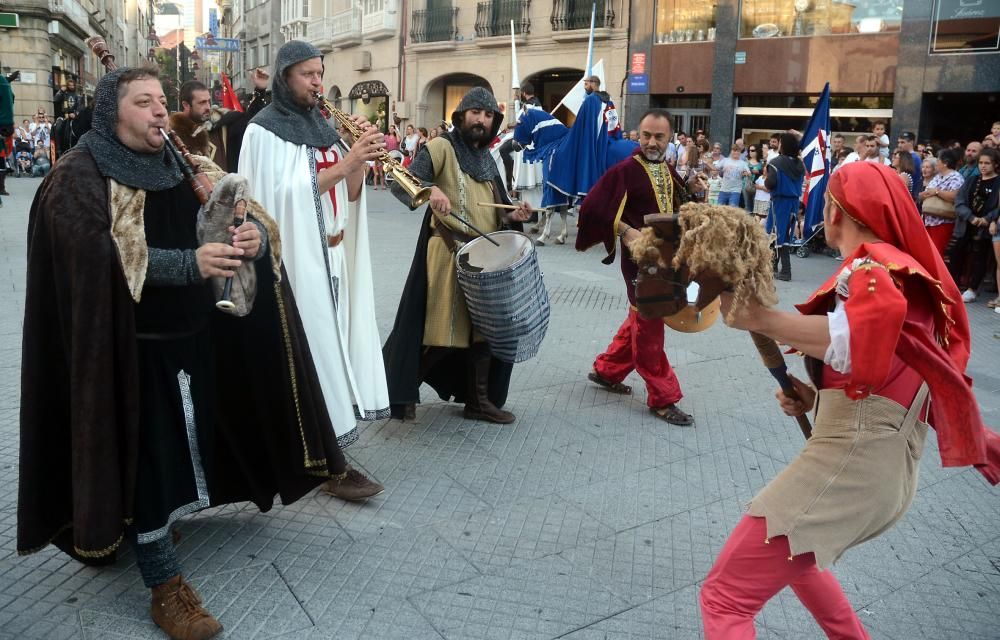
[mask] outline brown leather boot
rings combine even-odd
[[[213,637],[223,630],[223,626],[201,606],[201,599],[193,588],[178,574],[165,583],[152,588],[151,616],[156,624],[173,640],[206,640]]]
[[[489,374],[491,357],[488,346],[484,343],[476,343],[469,349],[468,383],[468,389],[465,408],[463,414],[466,419],[481,420],[497,424],[511,424],[517,419],[513,414],[496,407],[489,398]]]

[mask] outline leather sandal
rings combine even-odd
[[[613,383],[600,376],[596,371],[592,371],[587,377],[591,381],[613,393],[624,395],[632,395],[632,388],[628,385],[621,383]]]
[[[660,419],[677,426],[693,426],[695,418],[679,409],[674,403],[661,407],[650,407],[650,412]]]
[[[987,307],[992,308],[997,308],[1000,304],[1000,297],[994,299],[987,302]]]

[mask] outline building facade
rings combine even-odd
[[[926,140],[981,139],[1000,116],[1000,2],[974,0],[716,0],[714,4],[698,0],[653,0],[632,3],[629,87],[634,90],[627,103],[626,118],[653,106],[670,108],[680,130],[704,129],[713,140],[730,141],[739,136],[754,141],[774,130],[803,127],[825,83],[830,82],[832,130],[848,133],[870,131],[874,119],[887,120],[893,137],[906,129]]]
[[[325,83],[329,97],[350,113],[362,113],[385,128],[395,115],[405,124],[430,127],[448,118],[463,95],[474,85],[491,89],[504,109],[512,101],[511,22],[515,32],[520,82],[531,81],[546,108],[553,109],[584,73],[592,0],[313,0],[307,38],[327,53]],[[593,62],[603,61],[605,76],[602,87],[620,104],[625,76],[629,15],[629,0],[597,1]]]
[[[12,84],[15,95],[15,117],[18,122],[33,115],[41,108],[50,116],[53,111],[53,96],[72,78],[83,96],[92,96],[97,81],[103,74],[103,68],[84,42],[89,36],[103,36],[121,64],[135,64],[149,52],[145,40],[152,26],[150,19],[153,10],[147,0],[16,0],[4,3],[3,11],[17,14],[18,27],[0,29],[0,66],[5,74],[17,70],[21,71],[20,79]]]
[[[224,19],[223,31],[230,37],[241,40],[241,52],[237,55],[226,55],[224,66],[231,71],[232,84],[237,93],[244,95],[252,91],[252,85],[249,74],[254,68],[263,67],[270,71],[273,65],[278,50],[285,40],[282,30],[282,12],[284,0],[233,0],[221,3]],[[299,0],[299,6],[305,0]]]

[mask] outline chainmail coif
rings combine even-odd
[[[270,131],[280,138],[293,144],[321,148],[328,148],[335,144],[341,137],[331,126],[316,107],[304,108],[296,102],[284,76],[286,71],[295,64],[317,57],[322,58],[322,53],[314,46],[305,42],[293,40],[284,44],[278,51],[272,83],[272,102],[251,120],[251,124],[256,124]]]
[[[131,69],[122,67],[105,75],[98,83],[95,93],[92,128],[81,137],[77,147],[86,149],[93,157],[102,176],[107,177],[127,186],[148,191],[161,191],[174,187],[183,180],[183,175],[176,161],[165,146],[159,151],[152,153],[140,153],[126,146],[117,136],[119,82],[121,75]]]

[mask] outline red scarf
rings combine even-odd
[[[972,381],[965,373],[970,354],[970,331],[966,312],[959,290],[930,239],[909,193],[895,171],[879,164],[859,162],[846,165],[831,176],[828,195],[847,215],[873,232],[883,242],[862,244],[844,263],[851,264],[854,259],[869,257],[883,266],[899,281],[915,278],[925,285],[902,287],[908,304],[929,304],[934,311],[935,336],[909,322],[903,323],[895,353],[927,382],[932,397],[930,421],[937,433],[943,466],[974,466],[994,485],[1000,483],[1000,436],[984,426],[972,387]],[[806,314],[827,312],[835,287],[836,273],[798,309]],[[869,381],[856,382],[852,382],[845,391],[852,397],[864,397],[870,388]],[[890,340],[892,336],[872,336],[873,340]]]

